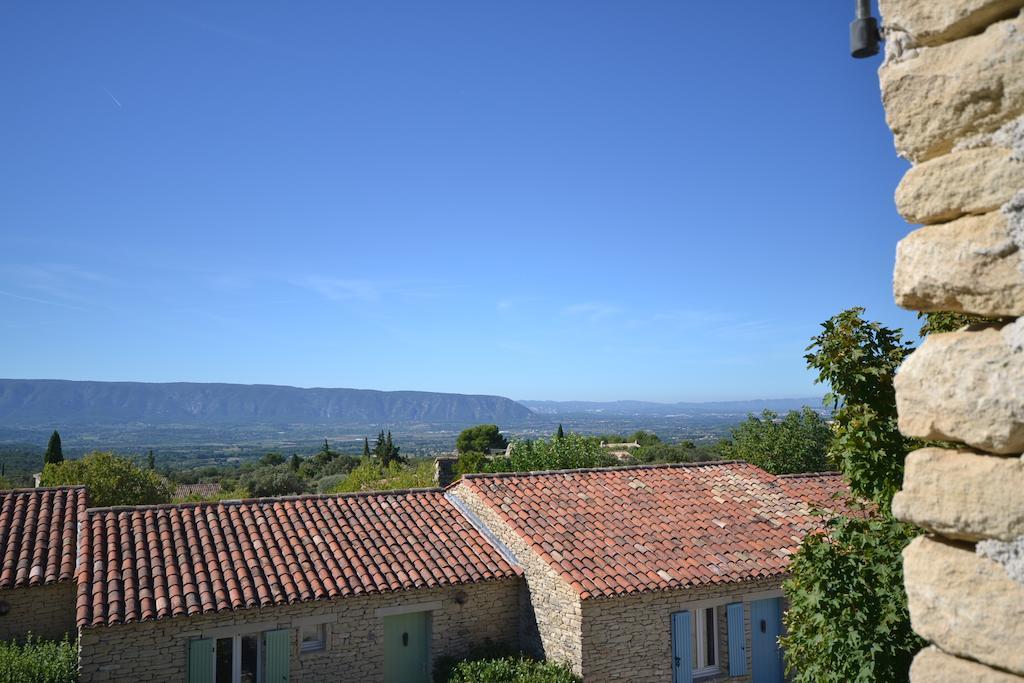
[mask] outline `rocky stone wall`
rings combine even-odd
[[[905,580],[913,629],[934,644],[917,655],[911,671],[912,681],[1024,681],[1024,461],[1024,249],[1024,0],[879,0],[887,42],[886,59],[879,72],[886,115],[899,153],[913,164],[896,191],[896,208],[910,223],[923,224],[898,244],[893,289],[898,305],[917,311],[966,313],[996,320],[949,333],[930,335],[895,377],[900,428],[907,435],[948,444],[920,449],[908,457],[903,488],[892,503],[895,515],[926,530],[904,553]]]
[[[618,598],[585,600],[582,605],[583,622],[582,637],[582,672],[586,681],[607,682],[655,683],[673,680],[673,658],[671,634],[671,614],[692,608],[693,603],[713,601],[704,607],[716,607],[719,639],[718,658],[720,675],[699,679],[703,681],[751,681],[750,675],[734,677],[728,675],[728,638],[726,604],[734,602],[744,602],[744,641],[746,645],[747,672],[752,671],[750,640],[751,630],[749,596],[781,590],[781,578],[685,590],[647,592]]]
[[[517,578],[448,587],[416,590],[266,608],[234,611],[129,624],[81,629],[79,645],[80,682],[107,681],[186,681],[189,643],[192,638],[225,636],[218,629],[257,630],[292,629],[290,681],[383,681],[383,617],[376,615],[380,608],[422,605],[431,608],[431,658],[444,655],[463,656],[473,646],[488,640],[517,647],[517,611],[521,580]],[[326,648],[320,651],[300,653],[298,627],[310,621],[326,624]]]
[[[466,507],[512,554],[524,572],[525,582],[520,601],[520,641],[526,651],[550,661],[566,663],[578,674],[582,672],[582,624],[581,601],[577,593],[535,553],[529,548],[525,541],[474,493],[461,484],[448,491],[450,495]]]
[[[0,617],[0,639],[22,639],[29,633],[44,638],[58,640],[68,634],[73,640],[75,633],[75,613],[76,587],[74,582],[66,581],[49,585],[0,591],[0,601],[7,604],[8,612]]]

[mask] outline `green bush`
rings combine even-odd
[[[160,504],[170,502],[174,490],[172,485],[151,470],[140,467],[131,460],[113,453],[96,451],[87,455],[80,460],[69,460],[45,464],[41,477],[41,485],[47,487],[77,484],[85,485],[88,491],[88,499],[91,507]]]
[[[472,660],[459,662],[454,666],[451,676],[446,680],[450,683],[576,683],[583,680],[576,676],[564,665],[533,660],[523,656],[510,656],[496,659]]]
[[[496,643],[488,639],[476,646],[462,659],[446,656],[439,657],[435,662],[433,677],[435,683],[578,683],[581,679],[574,675],[566,666],[535,660],[520,653],[503,643]]]
[[[66,638],[60,642],[37,639],[30,634],[24,643],[18,643],[14,641],[0,641],[0,682],[5,683],[25,682],[40,683],[71,683],[77,680],[77,645]]]

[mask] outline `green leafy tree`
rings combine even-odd
[[[289,462],[289,465],[293,472],[298,472],[300,469],[303,461],[301,457],[297,454],[293,454]]]
[[[633,442],[638,443],[641,447],[646,446],[651,446],[662,443],[661,440],[655,433],[643,430],[638,430],[629,437],[628,442]]]
[[[42,486],[57,486],[79,484],[86,485],[90,505],[96,507],[166,503],[170,501],[173,491],[172,484],[157,475],[155,471],[141,468],[130,459],[118,456],[111,452],[96,451],[81,459],[47,464],[43,470],[41,480]]]
[[[554,438],[549,441],[542,440],[513,442],[509,456],[496,458],[487,463],[486,472],[516,472],[603,467],[618,464],[617,460],[592,439],[587,438],[575,433],[569,433],[560,438]]]
[[[254,497],[267,497],[298,494],[306,491],[306,481],[288,464],[279,464],[272,466],[261,467],[243,476],[240,481],[240,486],[247,491],[248,495]]]
[[[826,518],[824,532],[806,536],[789,566],[791,577],[784,585],[790,606],[785,616],[787,635],[782,638],[788,672],[795,683],[872,683],[907,681],[911,658],[924,642],[911,630],[903,585],[901,551],[918,532],[913,526],[894,520],[890,510],[891,498],[901,483],[904,456],[915,444],[901,435],[897,428],[893,375],[912,348],[902,340],[901,332],[864,320],[862,307],[845,311],[822,324],[823,332],[813,339],[805,360],[820,373],[818,379],[832,388],[825,400],[836,407],[830,457],[838,463],[855,497],[871,502],[861,515]]]
[[[761,417],[750,415],[747,420],[733,429],[731,443],[728,448],[730,457],[746,461],[774,474],[783,474],[821,471],[830,469],[827,455],[832,436],[831,429],[817,412],[805,407],[801,412],[791,411],[780,420],[776,412],[764,410]]]
[[[44,465],[49,464],[57,464],[64,461],[61,439],[58,431],[54,430],[49,439],[47,447],[44,456]]]
[[[489,449],[505,449],[509,441],[501,434],[497,424],[481,424],[463,430],[456,439],[456,449],[460,455],[473,452],[480,453],[487,453]]]
[[[284,463],[285,459],[282,454],[275,452],[269,452],[260,458],[258,465],[261,467],[270,467],[279,465]]]

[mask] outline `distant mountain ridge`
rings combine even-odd
[[[19,426],[39,424],[122,424],[127,423],[188,424],[299,423],[323,424],[414,423],[481,423],[524,422],[533,415],[529,409],[510,399],[498,396],[408,391],[385,391],[339,388],[300,388],[287,386],[181,382],[162,383],[0,379],[0,425]]]
[[[805,406],[818,410],[823,410],[822,397],[785,399],[759,399],[740,401],[662,403],[630,400],[605,402],[583,401],[562,401],[520,400],[519,403],[542,415],[562,415],[599,413],[609,415],[640,415],[661,416],[694,414],[703,415],[716,413],[731,414],[759,413],[767,408],[780,413],[800,409]]]

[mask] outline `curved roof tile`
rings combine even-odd
[[[212,612],[508,578],[520,574],[437,489],[324,496],[305,496],[142,507],[87,510],[82,537],[78,579],[77,622],[84,627],[134,622]]]

